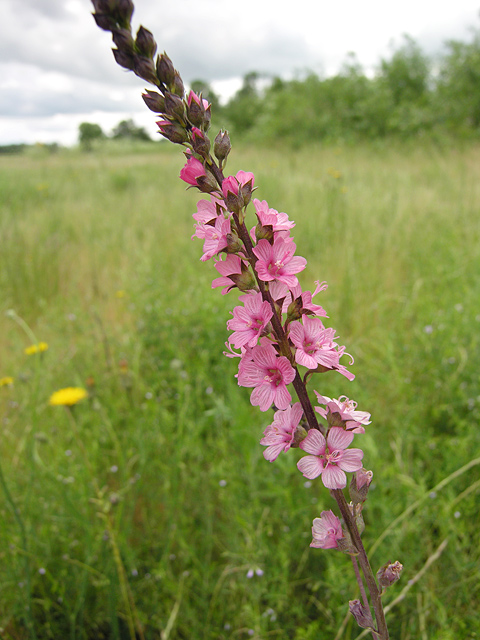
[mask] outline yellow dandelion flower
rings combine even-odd
[[[116,290],[115,296],[118,298],[124,298],[126,296],[126,292],[123,290],[118,290],[117,292]]]
[[[49,404],[53,406],[71,406],[78,403],[81,400],[89,396],[85,389],[76,387],[68,387],[59,390],[55,392],[51,395],[49,400]]]
[[[14,378],[9,376],[5,376],[5,377],[0,378],[0,387],[13,385],[14,379]]]
[[[48,348],[48,344],[45,342],[39,342],[38,344],[34,344],[29,346],[24,349],[24,353],[27,355],[32,355],[38,353],[45,352]]]

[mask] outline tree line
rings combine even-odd
[[[209,83],[201,80],[192,81],[191,88],[212,103],[212,126],[214,130],[226,129],[237,138],[251,142],[284,142],[302,144],[313,141],[344,141],[393,137],[406,138],[445,136],[467,139],[480,137],[480,29],[475,29],[469,42],[451,40],[445,43],[443,55],[434,58],[427,55],[413,38],[407,35],[389,59],[382,59],[375,72],[367,75],[354,54],[349,54],[340,71],[335,76],[323,77],[313,72],[305,72],[289,80],[254,72],[244,75],[242,86],[226,104],[222,104]],[[114,139],[125,138],[150,140],[146,131],[129,120],[120,122],[111,134]],[[98,124],[82,123],[79,130],[79,141],[87,147],[93,139],[105,137]]]

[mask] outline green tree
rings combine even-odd
[[[93,141],[101,139],[105,137],[104,133],[99,125],[95,123],[84,122],[79,125],[79,141],[82,147],[87,150],[91,150]]]
[[[128,120],[123,120],[116,125],[112,131],[112,135],[113,139],[133,139],[147,141],[151,141],[150,137],[144,128],[136,125],[132,119],[126,119]]]

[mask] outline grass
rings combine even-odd
[[[349,617],[342,628],[347,601],[356,597],[350,560],[337,552],[309,549],[311,520],[335,504],[320,482],[306,483],[296,468],[297,450],[267,465],[258,442],[271,417],[250,406],[248,389],[237,388],[234,362],[220,355],[227,336],[225,323],[238,295],[211,291],[212,265],[200,263],[201,245],[190,240],[197,195],[177,180],[183,158],[177,149],[149,145],[132,150],[111,146],[87,154],[68,149],[52,155],[38,147],[29,154],[0,158],[0,234],[2,265],[0,273],[0,377],[13,376],[14,383],[0,388],[2,489],[1,500],[0,624],[4,638],[140,638],[218,640],[239,638],[312,640],[357,638],[359,630]],[[255,172],[258,196],[294,219],[297,252],[310,262],[301,279],[305,289],[316,279],[329,281],[321,302],[355,362],[353,383],[333,374],[315,378],[310,387],[330,396],[349,395],[374,418],[362,441],[366,467],[374,470],[374,486],[365,509],[367,548],[374,546],[373,568],[396,558],[406,566],[400,582],[385,595],[386,604],[397,597],[447,538],[446,548],[388,616],[392,639],[475,639],[479,633],[479,505],[480,330],[480,148],[361,146],[349,148],[234,149],[228,169],[232,173],[241,168]],[[47,406],[51,393],[68,385],[88,388],[89,398],[70,410]],[[50,346],[44,353],[26,356],[23,348],[43,340]]]

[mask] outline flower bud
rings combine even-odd
[[[152,84],[158,84],[158,80],[153,62],[148,58],[137,54],[134,58],[134,68],[133,70],[135,74],[148,82]]]
[[[175,70],[173,66],[172,62],[165,52],[157,56],[156,65],[157,75],[159,80],[165,85],[170,86],[174,82],[175,74]]]
[[[241,195],[243,199],[243,206],[247,206],[250,203],[253,190],[253,180],[251,179],[244,184],[241,184],[239,190],[239,195]]]
[[[152,59],[155,54],[157,49],[157,45],[154,38],[153,34],[142,26],[140,26],[137,33],[135,43],[139,53],[143,56]]]
[[[294,433],[294,438],[293,442],[291,446],[294,448],[299,447],[300,443],[306,438],[308,432],[307,431],[301,424],[297,425],[296,429]]]
[[[302,312],[303,302],[301,296],[299,296],[289,304],[287,311],[287,319],[289,323],[295,320],[299,320],[302,316],[301,310]]]
[[[113,4],[114,12],[119,22],[124,26],[129,25],[134,10],[134,6],[132,0],[113,0]]]
[[[180,124],[172,122],[165,120],[156,123],[159,127],[159,132],[167,139],[173,143],[178,144],[182,144],[188,140],[188,136],[186,131]]]
[[[175,119],[179,118],[183,121],[184,116],[185,112],[185,106],[183,100],[178,96],[169,92],[165,92],[165,113],[171,116],[175,117]]]
[[[112,31],[116,28],[117,24],[115,20],[110,16],[106,14],[102,13],[92,13],[93,16],[98,27],[106,31]]]
[[[148,90],[145,91],[147,92],[141,95],[147,107],[152,111],[156,113],[165,113],[165,100],[163,96],[157,92]]]
[[[134,70],[135,62],[133,54],[130,54],[119,49],[112,49],[116,62],[121,66],[129,70]]]
[[[184,94],[184,85],[180,75],[177,70],[176,72],[175,70],[173,83],[172,85],[172,89],[173,93],[182,98],[183,98]]]
[[[128,29],[120,28],[116,28],[112,30],[112,39],[117,48],[125,52],[133,55],[134,43],[131,33]]]
[[[187,105],[187,115],[189,122],[195,127],[201,127],[203,124],[205,110],[201,96],[197,96],[193,91],[190,91],[188,98]]]
[[[356,600],[349,601],[349,608],[350,612],[354,617],[356,621],[360,628],[368,629],[372,628],[373,622],[370,610],[363,605],[358,599],[354,599]]]
[[[377,578],[380,586],[383,590],[390,586],[398,580],[399,580],[401,573],[403,569],[403,565],[398,561],[393,562],[395,563],[387,563],[380,568],[377,572]]]
[[[195,127],[192,127],[192,147],[195,152],[203,157],[208,156],[210,149],[210,140],[202,131]]]
[[[227,131],[221,130],[217,135],[214,141],[214,153],[217,159],[221,162],[225,160],[229,153],[231,149],[231,144],[229,136]]]
[[[207,104],[209,105],[205,108],[204,119],[204,121],[203,125],[206,132],[210,128],[211,120],[211,104]]]
[[[343,537],[337,540],[338,547],[341,551],[347,555],[353,556],[357,556],[359,553],[358,549],[354,545],[348,532],[346,530]]]
[[[349,493],[353,503],[357,505],[366,501],[369,487],[373,477],[373,471],[368,471],[363,468],[353,474],[349,487]]]
[[[196,181],[198,186],[199,190],[205,193],[211,193],[218,190],[218,186],[214,177],[214,176],[207,172],[206,175],[198,177]]]
[[[242,262],[241,265],[241,274],[231,274],[228,276],[232,281],[238,288],[241,292],[252,290],[256,288],[256,281],[254,276],[248,267]]]
[[[237,235],[229,232],[226,236],[227,241],[227,245],[226,252],[232,254],[236,254],[243,248],[243,244],[240,240]]]

